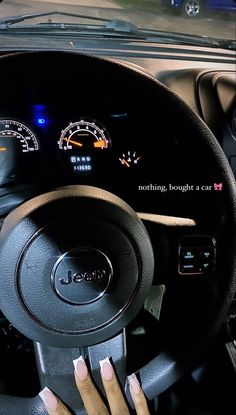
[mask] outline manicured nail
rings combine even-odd
[[[100,361],[99,362],[101,369],[101,374],[103,379],[107,381],[111,381],[113,377],[114,373],[114,370],[112,366],[108,357]]]
[[[80,357],[74,360],[73,361],[74,367],[77,375],[81,381],[83,381],[87,378],[88,374],[88,370],[85,362],[83,357],[81,355]]]
[[[43,401],[47,409],[50,410],[54,411],[56,410],[58,405],[58,401],[54,394],[51,391],[48,387],[45,387],[39,394],[40,397]]]
[[[130,374],[132,375],[128,376],[128,380],[129,386],[131,391],[136,395],[140,394],[141,390],[141,387],[136,375],[134,374]]]

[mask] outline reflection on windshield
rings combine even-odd
[[[235,39],[235,18],[236,4],[234,0],[207,0],[203,1],[197,0],[63,0],[29,0],[23,0],[19,2],[18,0],[3,0],[0,5],[1,13],[1,17],[35,13],[43,13],[53,11],[58,11],[78,14],[107,19],[111,20],[115,19],[127,21],[141,28],[170,32],[175,32],[208,36],[223,39]],[[31,20],[27,20],[19,25],[35,25],[41,23],[81,23],[77,18],[70,16],[52,15],[54,16],[41,17]],[[93,21],[83,19],[82,24],[93,24]]]

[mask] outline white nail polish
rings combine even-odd
[[[74,360],[73,361],[74,366],[76,374],[77,374],[78,378],[82,381],[84,381],[88,376],[88,370],[84,359],[82,355],[80,357]]]
[[[39,394],[40,397],[44,403],[47,409],[55,411],[57,409],[58,403],[57,399],[50,389],[48,387],[44,387],[44,388]]]
[[[110,361],[108,357],[106,357],[106,358],[99,361],[100,367],[102,372],[103,368],[103,364],[105,363],[109,363],[107,364],[111,365]]]
[[[107,381],[111,381],[113,378],[114,374],[114,370],[112,365],[108,357],[100,361],[99,362],[101,369],[101,375],[103,379],[103,380]]]
[[[131,391],[136,395],[138,395],[141,391],[141,387],[136,375],[134,373],[129,376],[128,376],[127,380],[128,378],[128,383]]]
[[[85,363],[84,359],[82,355],[80,355],[79,358],[73,360],[73,364],[76,371],[77,371],[77,364],[79,361],[83,361],[81,362]]]

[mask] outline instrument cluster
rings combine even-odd
[[[57,112],[49,107],[51,106],[35,104],[27,107],[22,113],[0,109],[0,186],[16,181],[45,176],[69,176],[80,179],[84,177],[112,177],[121,174],[133,175],[139,171],[143,161],[142,147],[138,138],[139,133],[129,121],[129,114],[123,111],[90,113],[86,110],[84,114],[79,111],[71,117],[66,114],[68,110]]]

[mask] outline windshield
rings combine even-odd
[[[0,0],[0,26],[1,32],[8,30],[29,29],[40,29],[41,33],[49,29],[65,29],[68,24],[71,31],[79,27],[85,29],[101,28],[114,32],[138,34],[138,30],[142,29],[154,31],[149,33],[139,33],[144,35],[154,36],[156,30],[159,34],[164,32],[167,40],[169,35],[175,33],[204,38],[208,37],[220,40],[235,40],[235,17],[236,5],[235,0],[63,0],[20,0]],[[5,38],[0,41],[0,46],[4,46]],[[187,44],[192,44],[190,38]],[[19,16],[23,17],[17,20]]]

